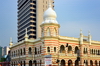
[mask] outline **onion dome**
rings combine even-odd
[[[56,22],[57,14],[56,13],[52,8],[50,3],[49,6],[47,10],[45,11],[43,16],[44,20],[42,23],[42,24],[47,23],[54,23],[58,24],[57,20]]]

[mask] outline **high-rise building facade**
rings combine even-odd
[[[50,1],[52,3],[52,7],[54,7],[53,2],[54,4],[54,0],[18,0],[18,42],[22,41],[23,40],[24,40],[25,33],[25,29],[27,28],[29,37],[29,39],[35,39],[41,36],[41,32],[40,25],[43,20],[43,16],[42,18],[44,12],[48,7],[48,2]]]

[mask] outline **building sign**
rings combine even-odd
[[[51,66],[52,64],[52,58],[45,58],[45,66]]]

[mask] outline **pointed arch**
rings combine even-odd
[[[76,45],[75,49],[75,53],[76,55],[79,49]]]
[[[72,66],[73,62],[72,64],[72,60],[68,60],[68,66]]]
[[[61,45],[60,48],[60,53],[65,53],[65,49],[64,45]]]
[[[50,28],[47,28],[46,33],[47,36],[50,36]]]
[[[55,27],[54,30],[54,34],[52,35],[57,36],[57,31]]]
[[[61,62],[61,66],[66,66],[65,63],[66,65],[65,60],[62,59]]]
[[[29,66],[32,66],[32,61],[30,59],[29,64]]]
[[[30,46],[29,49],[29,54],[32,54],[32,50]]]
[[[68,46],[68,53],[72,53],[72,46]]]

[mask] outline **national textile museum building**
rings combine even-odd
[[[37,39],[28,39],[27,28],[26,31],[25,40],[22,41],[15,44],[12,43],[12,41],[10,42],[11,58],[11,66],[19,66],[17,65],[22,66],[100,66],[100,42],[91,40],[91,36],[89,32],[88,36],[84,36],[82,33],[82,31],[81,29],[80,36],[79,38],[70,37],[60,36],[59,34],[59,30],[60,26],[56,20],[56,12],[52,9],[50,5],[49,4],[49,8],[44,12],[44,17],[43,15],[44,20],[40,26],[41,28],[41,37]]]

